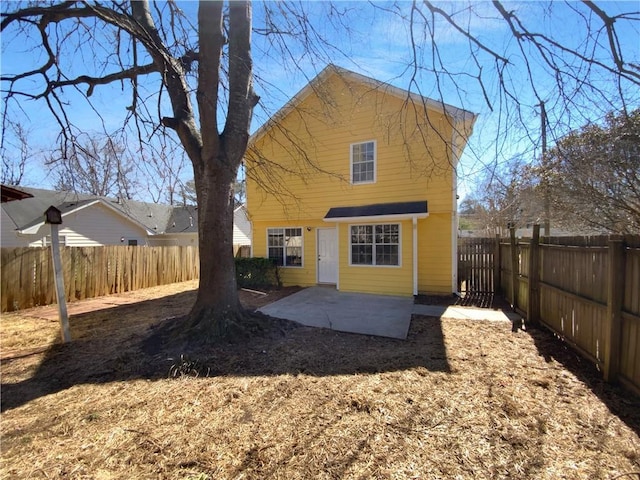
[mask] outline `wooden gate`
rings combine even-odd
[[[499,273],[496,272],[498,266],[496,251],[498,247],[498,240],[490,238],[463,238],[458,238],[458,286],[459,290],[464,296],[475,295],[491,295],[495,294],[499,284],[498,279]]]

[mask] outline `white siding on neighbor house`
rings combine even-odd
[[[101,204],[97,203],[72,213],[65,215],[59,233],[67,246],[128,245],[130,240],[136,240],[138,245],[171,246],[198,246],[197,232],[185,233],[172,233],[153,235],[149,235],[145,229]],[[34,234],[18,234],[14,222],[2,208],[2,221],[0,229],[2,247],[33,247],[46,246],[46,237],[50,235],[50,225],[43,224]],[[251,224],[248,219],[244,208],[239,208],[234,212],[233,245],[251,245]],[[159,225],[157,229],[161,229],[165,226]]]
[[[234,211],[233,240],[233,245],[251,245],[251,224],[247,217],[246,210],[243,206]]]
[[[146,230],[99,203],[64,216],[60,235],[66,235],[66,246],[128,245],[129,240],[136,240],[138,245],[148,245]]]
[[[100,204],[95,204],[75,212],[65,215],[59,231],[60,237],[64,236],[65,246],[128,245],[130,240],[136,240],[138,245],[147,245],[147,235],[144,229]],[[8,247],[29,246],[33,247],[46,246],[46,237],[50,235],[50,226],[44,223],[35,234],[24,235],[14,231],[6,232],[6,225],[13,223],[3,210],[2,215],[2,247]]]

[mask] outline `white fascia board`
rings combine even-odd
[[[35,234],[41,228],[44,223],[44,221],[22,230],[18,230],[18,233],[23,234]]]
[[[43,220],[27,228],[19,230],[18,229],[19,233],[26,234],[33,234],[37,233],[40,228],[45,224],[44,217],[44,211],[42,215]],[[97,199],[61,214],[62,218],[66,217],[70,214],[75,213],[89,207],[94,205],[101,201]]]
[[[155,231],[149,229],[141,223],[118,209],[110,205],[105,201],[101,199],[96,199],[96,200],[89,202],[62,214],[62,218],[97,204],[101,204],[128,221],[143,229],[148,235],[157,235]],[[24,234],[35,234],[45,224],[44,220],[18,232]],[[43,213],[43,219],[44,217],[44,211]]]
[[[439,112],[445,113],[457,122],[471,120],[475,122],[477,114],[421,95],[392,85],[386,82],[380,81],[333,65],[334,70],[340,75],[365,85],[371,88],[385,92],[402,99],[410,99],[416,105],[421,105],[426,108]]]
[[[355,82],[362,84],[372,89],[385,92],[402,99],[410,99],[413,103],[435,111],[444,113],[453,119],[455,129],[457,123],[470,121],[471,127],[476,122],[477,114],[421,95],[360,74],[344,69],[330,63],[313,79],[308,83],[269,119],[252,134],[249,139],[249,145],[253,144],[271,128],[292,111],[332,74],[336,74]]]

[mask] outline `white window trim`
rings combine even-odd
[[[350,158],[350,181],[352,185],[362,185],[375,184],[377,181],[377,166],[378,162],[377,155],[377,142],[374,138],[370,140],[367,140],[351,143],[349,148]],[[373,177],[373,181],[366,181],[354,182],[353,177],[353,146],[356,145],[366,144],[367,143],[373,143],[374,151],[374,157],[373,164],[374,162]]]
[[[280,226],[271,226],[266,228],[266,250],[265,257],[269,259],[269,230],[282,229],[301,229],[301,237],[302,241],[301,248],[301,265],[297,266],[287,265],[278,266],[278,268],[288,268],[297,269],[304,268],[305,263],[304,246],[305,241],[304,236],[305,228],[300,226],[288,226],[284,227]],[[285,248],[284,253],[286,259],[286,245]]]
[[[397,222],[390,222],[382,223],[379,222],[375,223],[366,223],[348,224],[349,264],[350,267],[376,268],[391,268],[393,269],[402,268],[402,224]],[[373,226],[375,231],[375,225],[398,225],[398,265],[378,265],[374,264],[370,265],[356,264],[352,263],[352,253],[351,230],[351,226]],[[375,249],[375,242],[374,247]]]
[[[43,239],[42,244],[45,248],[51,246],[51,235],[46,235]],[[59,235],[59,245],[65,247],[63,246],[67,246],[67,235]]]

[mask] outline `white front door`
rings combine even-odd
[[[322,283],[337,284],[338,276],[338,260],[337,233],[336,229],[332,228],[317,228],[318,261],[317,265],[318,271],[318,283]]]

